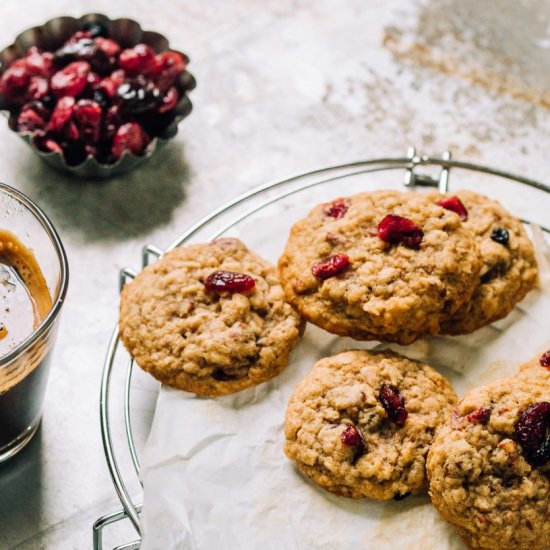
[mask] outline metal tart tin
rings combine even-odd
[[[24,57],[29,48],[34,46],[47,51],[55,51],[75,32],[83,29],[85,24],[97,22],[107,28],[107,36],[120,44],[123,49],[132,47],[139,43],[146,43],[158,53],[170,50],[181,54],[188,64],[189,58],[181,52],[171,49],[167,38],[156,32],[143,30],[137,22],[131,19],[121,18],[112,20],[103,14],[91,13],[78,18],[64,16],[51,19],[43,25],[27,29],[17,36],[15,41],[0,52],[0,76],[13,60]],[[174,83],[181,96],[175,110],[175,117],[159,136],[154,136],[143,156],[137,156],[127,151],[113,164],[102,164],[90,155],[79,165],[68,165],[61,152],[45,152],[37,149],[29,132],[17,132],[17,113],[20,107],[11,105],[0,94],[0,110],[8,119],[8,126],[21,137],[44,162],[55,169],[71,173],[84,178],[106,178],[132,170],[148,161],[154,154],[177,134],[179,122],[191,112],[193,106],[186,94],[197,86],[194,78],[186,69]]]

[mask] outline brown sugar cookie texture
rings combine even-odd
[[[359,194],[317,206],[307,216],[292,227],[285,251],[279,261],[279,270],[287,298],[306,319],[330,332],[359,339],[375,339],[407,344],[423,336],[439,333],[441,320],[451,315],[470,298],[479,278],[481,259],[475,239],[456,214],[440,207],[427,198],[416,194],[393,191],[378,191]]]
[[[435,202],[439,202],[462,217],[464,226],[472,231],[479,246],[483,263],[478,284],[471,299],[460,307],[450,318],[442,323],[441,331],[450,334],[462,334],[472,332],[479,328],[506,316],[514,307],[536,284],[538,273],[534,248],[524,229],[521,221],[509,213],[496,201],[474,192],[466,190],[460,190],[450,196],[433,193],[428,196]]]
[[[366,497],[379,500],[400,499],[426,490],[427,484],[425,467],[426,455],[439,427],[450,413],[456,401],[456,397],[448,381],[428,366],[390,352],[372,352],[355,350],[322,359],[298,385],[289,401],[285,421],[285,452],[290,459],[296,461],[302,473],[327,490],[338,495],[355,498]]]
[[[216,396],[235,392],[271,379],[286,367],[290,350],[298,340],[303,327],[300,317],[285,300],[276,269],[269,263],[250,251],[238,239],[222,239],[206,244],[198,244],[177,248],[167,253],[158,261],[147,267],[123,289],[120,306],[120,338],[139,366],[167,385],[205,396]]]
[[[536,372],[532,363],[517,376],[472,390],[461,400],[447,425],[440,431],[429,453],[427,465],[432,502],[445,520],[453,524],[470,548],[502,550],[536,550],[547,548],[550,537],[550,372],[540,366]]]

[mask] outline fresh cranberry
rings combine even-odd
[[[313,275],[321,279],[327,279],[340,274],[346,270],[350,262],[349,257],[344,254],[336,254],[314,264],[312,270]]]
[[[111,149],[113,156],[117,159],[121,157],[124,151],[128,151],[135,155],[142,155],[151,140],[147,133],[142,129],[140,125],[134,122],[121,125],[118,129],[113,140],[113,144]]]
[[[167,90],[175,81],[186,68],[186,61],[178,52],[170,51],[166,51],[156,56],[155,62],[154,77],[157,86],[162,90]]]
[[[466,208],[460,199],[456,196],[452,196],[444,199],[438,202],[437,204],[448,210],[452,211],[459,215],[459,216],[462,221],[466,221],[468,217],[468,213]]]
[[[124,50],[120,53],[118,61],[119,67],[126,72],[129,76],[146,75],[151,74],[155,69],[155,51],[150,47],[144,44],[138,44],[132,48]]]
[[[394,244],[402,243],[406,247],[414,249],[418,249],[423,238],[424,233],[422,229],[411,220],[395,214],[389,214],[378,224],[378,237],[383,241]]]
[[[50,114],[43,104],[38,101],[34,101],[24,105],[22,107],[17,120],[17,132],[27,132],[34,133],[45,129]]]
[[[63,69],[54,74],[51,79],[51,87],[53,91],[58,97],[69,96],[75,97],[83,91],[86,86],[88,76],[90,72],[90,64],[84,61],[76,61],[68,65]]]
[[[215,271],[210,274],[203,283],[205,287],[208,291],[219,293],[222,292],[241,293],[251,290],[255,285],[255,280],[250,276],[245,274],[226,271]]]
[[[541,366],[550,369],[550,350],[549,350],[544,353],[541,356],[539,361]]]
[[[93,100],[83,99],[77,102],[74,112],[74,118],[84,138],[89,141],[96,142],[99,140],[100,136],[102,113],[101,106]]]
[[[345,198],[338,198],[328,205],[323,211],[326,216],[332,217],[338,219],[343,217],[347,212],[349,208],[350,204],[349,199]]]
[[[534,466],[541,466],[550,461],[550,403],[546,402],[540,402],[531,405],[522,413],[516,425],[515,434],[517,440],[521,446],[523,454],[527,461]]]
[[[353,425],[348,425],[342,433],[340,437],[343,444],[347,446],[354,447],[354,452],[352,462],[352,464],[356,462],[364,453],[365,449],[365,444],[362,436],[358,429]]]
[[[179,95],[175,87],[170,87],[162,99],[162,102],[158,108],[159,113],[163,113],[168,112],[172,110],[177,106],[179,99]]]
[[[59,132],[71,118],[73,114],[76,101],[73,97],[65,96],[59,100],[52,114],[48,125],[48,129],[55,132]]]
[[[470,423],[477,424],[481,424],[486,425],[490,418],[492,410],[490,407],[482,407],[477,410],[467,415],[467,419]]]
[[[408,417],[408,413],[405,407],[405,403],[404,398],[395,386],[384,383],[380,388],[379,392],[378,399],[387,413],[390,420],[399,425],[403,425]]]

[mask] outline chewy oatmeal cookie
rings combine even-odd
[[[427,195],[435,202],[443,201],[444,207],[456,212],[463,220],[465,227],[472,231],[480,248],[483,265],[480,274],[480,281],[471,299],[460,307],[452,316],[441,323],[441,333],[460,334],[470,333],[509,314],[514,307],[536,284],[538,273],[534,248],[524,229],[521,221],[510,214],[496,201],[485,196],[468,190],[459,190],[451,196],[447,196],[434,193]]]
[[[456,403],[456,396],[447,380],[427,365],[411,360],[392,352],[374,352],[353,350],[320,360],[297,386],[289,401],[285,421],[285,452],[289,458],[296,461],[302,473],[330,492],[346,497],[357,498],[367,497],[378,500],[399,499],[427,490],[425,466],[426,455],[437,431]]]
[[[275,267],[250,251],[238,239],[220,239],[210,243],[191,245],[174,249],[146,268],[122,290],[120,309],[120,336],[125,346],[141,368],[149,372],[164,384],[204,396],[217,396],[235,392],[271,379],[286,367],[291,349],[298,339],[304,325],[298,315],[284,299],[284,295]]]
[[[424,196],[387,190],[359,194],[317,206],[307,216],[292,227],[285,251],[279,261],[279,270],[287,298],[306,319],[332,333],[364,340],[376,339],[407,344],[422,336],[438,333],[441,316],[452,314],[469,299],[479,279],[481,259],[475,239],[455,214],[438,206]]]
[[[465,542],[473,549],[516,550],[537,550],[548,547],[550,535],[550,376],[530,376],[527,371],[533,369],[532,365],[519,375],[471,391],[460,401],[449,422],[439,433],[428,455],[427,467],[432,501],[445,520],[454,525]],[[539,366],[541,373],[546,370]]]

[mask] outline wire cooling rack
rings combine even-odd
[[[423,187],[433,187],[444,193],[449,190],[449,178],[451,169],[483,174],[528,186],[544,193],[550,193],[550,185],[525,177],[482,165],[452,159],[450,151],[445,151],[441,157],[420,156],[412,146],[405,157],[393,158],[381,158],[319,168],[265,184],[239,196],[203,218],[180,235],[166,250],[170,250],[189,241],[208,227],[210,240],[216,238],[267,206],[301,191],[325,184],[336,185],[347,178],[364,174],[402,171],[403,185],[408,188]],[[122,509],[98,518],[93,526],[93,550],[103,550],[103,530],[108,526],[126,519],[131,523],[138,536],[137,540],[117,546],[114,550],[134,550],[140,548],[141,538],[140,524],[141,500],[140,464],[132,419],[132,383],[135,377],[133,361],[127,360],[122,363],[116,361],[117,355],[122,353],[119,337],[118,325],[113,330],[104,363],[100,394],[100,424],[105,456],[115,489],[122,505]],[[113,434],[114,410],[111,405],[116,405],[122,413],[126,441],[123,444],[133,466],[121,472],[120,445],[115,449]],[[146,245],[142,251],[142,268],[158,259],[165,251],[153,245]],[[124,377],[122,402],[113,396],[113,379],[115,370]],[[133,269],[125,268],[119,272],[119,288],[138,274]],[[524,217],[523,222],[535,224],[548,234],[550,229],[544,226],[544,220],[530,220]],[[139,495],[131,496],[130,485],[137,486]],[[341,187],[335,187],[335,194],[345,194]]]

